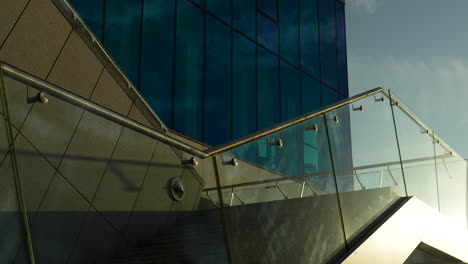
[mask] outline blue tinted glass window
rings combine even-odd
[[[264,13],[272,19],[276,21],[277,21],[277,0],[257,0],[258,4],[258,9],[262,12]]]
[[[344,5],[338,1],[336,4],[336,22],[337,34],[338,68],[338,89],[343,95],[348,96],[348,88],[347,65],[346,40],[345,14]]]
[[[327,106],[332,104],[335,103],[340,100],[340,97],[337,92],[323,85],[322,86],[322,106]]]
[[[141,1],[114,0],[106,2],[106,15],[104,45],[113,57],[133,83],[138,86],[139,76],[140,41],[141,19]]]
[[[103,25],[104,4],[104,0],[70,0],[69,2],[89,27],[98,40],[102,41],[103,33],[102,29]]]
[[[256,39],[256,2],[252,0],[233,0],[233,26],[239,30],[244,34],[253,39]]]
[[[279,63],[278,58],[274,56],[262,48],[258,48],[258,130],[277,124],[280,120],[279,82]]]
[[[301,114],[302,109],[301,102],[301,73],[296,69],[284,62],[281,62],[280,76],[281,82],[281,119],[282,121],[290,119],[295,117]]]
[[[318,17],[317,8],[317,0],[300,0],[300,33],[301,61],[301,65],[304,70],[315,77],[320,78],[319,49]]]
[[[199,6],[200,7],[204,7],[205,5],[206,0],[184,0],[187,2],[192,2]]]
[[[233,38],[233,90],[232,97],[233,111],[232,115],[233,119],[233,138],[237,138],[256,131],[257,119],[257,100],[256,55],[256,47],[255,43],[245,38],[239,34],[234,33]]]
[[[280,55],[287,60],[295,65],[300,66],[299,63],[300,54],[299,51],[299,16],[298,1],[294,0],[279,0],[279,22],[280,44]]]
[[[231,1],[233,0],[205,0],[206,2],[206,9],[211,12],[216,16],[222,19],[225,23],[230,24],[231,22]]]
[[[202,110],[203,80],[204,24],[204,17],[202,12],[196,7],[186,1],[180,0],[177,2],[176,43],[176,48],[174,100],[173,126],[175,130],[183,133],[188,136],[198,140],[202,140]]]
[[[231,30],[220,22],[211,17],[207,16],[206,21],[205,81],[204,122],[204,142],[214,146],[220,144],[227,142],[231,139]]]
[[[144,8],[142,41],[140,84],[140,89],[144,97],[162,120],[168,127],[172,127],[173,66],[174,38],[174,12],[175,2],[164,0],[144,0]]]
[[[302,74],[302,103],[303,113],[307,113],[315,110],[321,107],[321,92],[320,83],[316,80],[304,74]]]
[[[322,81],[335,88],[338,88],[337,83],[337,69],[336,67],[337,61],[336,48],[337,50],[336,41],[335,11],[335,1],[325,0],[319,0],[320,26],[320,59],[321,65]]]
[[[281,138],[285,144],[281,150],[281,160],[288,160],[288,162],[280,162],[280,171],[283,175],[290,176],[299,176],[303,175],[303,142],[302,140],[304,129],[302,125],[291,127],[281,132]]]
[[[278,53],[278,24],[276,24],[269,19],[263,15],[259,13],[257,17],[258,19],[258,24],[257,22],[258,30],[258,34],[257,39],[259,43],[263,45],[267,48],[276,53]]]

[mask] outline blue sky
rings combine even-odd
[[[350,94],[353,95],[379,86],[392,91],[415,113],[462,156],[468,159],[468,29],[468,0],[346,0],[348,63]]]

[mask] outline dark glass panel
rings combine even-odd
[[[174,129],[183,133],[183,134],[198,140],[202,140],[202,117],[203,71],[203,47],[204,41],[203,37],[204,25],[204,18],[201,10],[186,1],[179,0],[178,4],[176,28],[176,68],[175,77],[173,125]]]
[[[283,146],[280,153],[280,160],[284,162],[279,162],[279,171],[282,175],[287,176],[300,176],[304,175],[303,170],[303,136],[304,128],[301,123],[301,125],[290,127],[284,130],[280,133],[280,137],[283,143]],[[300,78],[300,75],[297,76]]]
[[[231,30],[220,22],[208,16],[206,18],[206,30],[205,85],[204,118],[204,142],[214,146],[220,144],[224,143],[231,139]]]
[[[233,93],[232,97],[233,103],[233,138],[237,138],[256,131],[257,119],[257,91],[256,86],[257,82],[256,71],[256,45],[239,34],[234,33],[233,38]]]
[[[299,17],[298,0],[279,0],[279,29],[280,55],[287,60],[294,64],[299,66],[300,59],[299,40]]]
[[[320,49],[321,77],[322,81],[335,88],[338,88],[337,77],[337,56],[336,51],[337,47],[336,40],[335,11],[335,1],[325,0],[319,0],[319,14],[320,22],[319,20],[320,28]]]
[[[312,130],[306,131],[315,138],[316,148],[315,157],[308,157],[307,164],[315,164],[312,174],[294,178],[289,177],[301,172],[301,160],[297,148],[302,142],[301,133],[305,129],[304,122],[263,138],[242,145],[233,149],[223,157],[223,162],[227,162],[235,155],[242,152],[241,158],[251,151],[252,155],[256,153],[257,148],[248,146],[257,146],[260,154],[259,161],[252,165],[239,159],[241,166],[221,166],[223,176],[220,182],[220,196],[224,197],[225,213],[234,263],[329,263],[331,257],[343,252],[345,244],[333,171],[323,114],[309,120],[310,124],[315,124],[320,128],[316,131]],[[283,139],[283,149],[273,144],[279,137]],[[297,159],[297,168],[288,167],[290,159]],[[265,180],[274,178],[276,182],[265,182]],[[318,247],[322,250],[309,250]],[[240,184],[233,188],[231,184]],[[292,239],[287,234],[294,234]]]
[[[279,62],[277,58],[262,48],[258,48],[258,120],[257,128],[260,130],[274,125],[278,123],[280,119],[279,83],[278,73],[279,75]]]
[[[205,0],[206,2],[206,9],[211,12],[216,16],[222,19],[225,23],[230,24],[231,24],[231,1],[233,0]]]
[[[195,3],[201,7],[204,7],[205,5],[206,0],[186,0],[184,1],[189,2],[191,1]]]
[[[106,48],[132,82],[138,85],[138,78],[140,51],[140,37],[142,8],[141,7],[141,1],[114,0],[112,1],[107,1],[106,6],[105,38],[104,43]]]
[[[318,18],[317,7],[317,0],[300,0],[300,19],[301,61],[301,65],[304,70],[318,78],[320,77],[319,50]]]
[[[174,10],[175,2],[164,0],[144,0],[144,13],[143,22],[141,68],[140,79],[141,77],[140,89],[145,98],[158,115],[168,127],[172,127],[172,107],[173,83],[174,21]]]
[[[280,67],[281,65],[280,79],[281,77],[281,120],[284,121],[295,117],[301,114],[302,109],[301,100],[301,74],[298,70],[284,62],[281,62]]]
[[[302,112],[305,113],[310,112],[317,109],[321,107],[321,92],[320,83],[316,80],[311,77],[306,75],[307,74],[302,74]]]
[[[340,98],[337,92],[323,85],[322,86],[322,93],[321,91],[322,99],[322,106],[327,106],[332,104],[340,100]]]
[[[257,19],[258,19],[257,24],[258,28],[257,37],[258,42],[266,47],[276,53],[278,53],[278,24],[276,24],[270,20],[270,19],[259,13],[258,12]]]
[[[104,3],[105,0],[70,0],[69,2],[89,27],[98,40],[102,41],[103,35],[103,31],[102,29],[103,25]]]
[[[347,97],[349,95],[348,90],[347,62],[346,39],[345,14],[344,5],[338,1],[336,4],[336,20],[337,36],[338,66],[337,64],[338,70],[338,88],[340,92]]]
[[[233,0],[233,26],[238,29],[244,34],[253,39],[256,39],[256,5],[255,1],[249,0]]]
[[[277,0],[257,0],[258,9],[260,10],[273,19],[277,21],[278,17],[277,6]]]

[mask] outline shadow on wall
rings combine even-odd
[[[153,237],[160,237],[168,230],[178,230],[176,225],[185,219],[193,219],[192,215],[196,213],[203,185],[194,169],[181,165],[180,159],[175,155],[172,161],[147,161],[74,155],[65,158],[92,167],[96,163],[108,164],[108,168],[102,177],[91,196],[87,186],[69,174],[53,167],[50,159],[59,158],[63,155],[51,153],[40,154],[31,148],[22,149],[20,143],[20,148],[16,153],[19,161],[23,188],[27,206],[29,221],[36,262],[41,263],[84,263],[105,262],[111,259],[124,248],[132,248]],[[4,227],[4,233],[0,239],[0,263],[29,263],[28,258],[21,215],[17,203],[16,190],[8,151],[4,147],[0,152],[6,155],[0,158],[0,181],[3,187],[0,196],[4,202],[0,204],[0,225]],[[173,200],[168,186],[173,178],[183,179],[185,190],[185,198],[180,201]],[[128,174],[130,167],[134,168],[143,167],[144,175],[135,180],[136,175]],[[173,243],[176,248],[180,248],[181,240]],[[182,235],[176,232],[171,236],[178,237]],[[91,186],[94,181],[87,181]],[[80,175],[84,179],[88,175]],[[3,192],[4,188],[10,191]]]

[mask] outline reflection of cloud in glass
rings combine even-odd
[[[374,14],[377,8],[378,2],[378,0],[350,0],[345,3],[351,7],[351,8],[358,9],[370,15]]]

